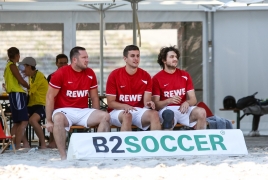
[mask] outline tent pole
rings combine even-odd
[[[136,6],[137,8],[137,3],[136,1],[132,1],[131,4],[132,9],[133,23],[133,45],[137,45],[137,39],[136,30],[137,30],[136,23],[137,21],[136,16],[137,10]]]
[[[104,29],[103,26],[104,28],[103,23],[103,4],[100,4],[100,12],[99,10],[100,14],[100,94],[102,97],[103,93],[103,86],[104,88],[103,83],[103,36],[104,32],[103,34]]]
[[[214,75],[214,70],[213,51],[213,41],[212,37],[213,27],[213,16],[212,12],[207,12],[207,25],[208,39],[207,50],[208,54],[207,67],[208,69],[206,77],[207,77],[207,84],[208,82],[207,89],[207,101],[210,108],[215,111],[214,102],[215,95],[214,86],[214,78],[213,73]],[[204,97],[204,94],[203,95]]]

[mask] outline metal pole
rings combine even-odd
[[[213,53],[212,31],[213,32],[213,16],[212,12],[208,12],[207,15],[207,21],[208,43],[207,48],[208,46],[208,61],[206,62],[207,66],[207,76],[206,74],[207,82],[207,92],[206,90],[207,96],[207,101],[210,108],[215,111],[214,98],[215,100],[214,83],[214,75],[213,77],[214,71]],[[204,95],[204,92],[203,93]]]
[[[103,4],[100,4],[100,12],[99,10],[100,14],[100,95],[103,95],[103,82],[104,84],[103,77],[103,33],[104,29],[103,22]]]
[[[132,8],[133,22],[133,45],[137,45],[137,41],[136,28],[137,30],[136,24],[137,18],[136,20],[137,7],[137,3],[136,1],[132,1],[131,4]]]

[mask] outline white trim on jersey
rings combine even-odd
[[[190,89],[192,90],[188,90],[187,92],[194,91],[194,89]]]
[[[150,91],[145,91],[145,93],[149,93],[152,94],[152,92]]]
[[[99,85],[96,85],[91,87],[89,88],[92,89],[98,86]]]
[[[106,94],[106,97],[108,95],[113,96],[117,96],[114,94]]]
[[[50,82],[49,83],[50,85],[55,88],[60,89],[61,87],[55,85]]]

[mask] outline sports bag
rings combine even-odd
[[[252,95],[245,97],[242,98],[237,101],[236,106],[237,108],[242,110],[243,109],[246,107],[257,104],[258,103],[258,99],[255,98],[255,95],[259,92],[257,92]]]

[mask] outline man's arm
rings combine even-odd
[[[189,106],[194,106],[197,102],[196,95],[195,97],[195,92],[193,89],[192,91],[188,91],[187,94],[187,100],[181,104],[179,109],[181,112],[182,113],[186,113],[188,110]]]
[[[52,114],[54,110],[54,105],[55,101],[54,99],[57,95],[59,91],[59,89],[51,88],[53,87],[49,86],[48,89],[46,97],[46,117],[47,123],[46,127],[49,132],[53,132],[53,131]]]
[[[144,101],[144,107],[149,108],[155,109],[155,104],[152,100],[152,93],[148,92],[145,92],[144,95],[144,99],[143,97]]]
[[[192,106],[196,105],[197,101],[196,97],[195,92],[193,89],[192,91],[188,91],[187,94],[188,98],[187,99],[185,102],[186,102],[190,105],[188,106]]]
[[[92,105],[92,108],[96,109],[100,109],[100,102],[98,94],[98,90],[96,87],[95,89],[91,89],[89,93],[90,93],[90,97]]]
[[[152,99],[155,104],[156,110],[159,110],[169,105],[170,104],[179,104],[181,100],[182,99],[178,96],[174,96],[165,100],[160,101],[160,96],[153,96]]]

